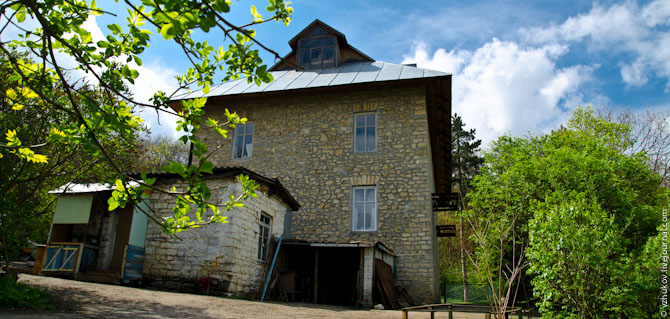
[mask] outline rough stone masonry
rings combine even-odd
[[[381,241],[397,253],[397,275],[399,283],[406,287],[416,302],[431,303],[439,300],[436,240],[434,233],[435,218],[431,206],[431,194],[434,189],[425,86],[417,84],[411,86],[346,88],[311,92],[283,92],[282,94],[210,98],[206,110],[207,116],[225,122],[224,109],[235,111],[255,124],[252,157],[239,160],[233,159],[232,132],[224,142],[216,132],[205,130],[198,132],[209,146],[224,144],[213,160],[217,166],[243,166],[265,176],[278,179],[301,204],[301,209],[293,214],[291,231],[294,239],[316,242],[331,243],[357,241]],[[352,187],[375,185],[378,191],[377,230],[372,232],[352,232]],[[377,114],[377,148],[376,152],[356,153],[353,148],[354,128],[354,115],[360,112],[373,112]]]
[[[257,191],[258,198],[250,198],[244,202],[245,207],[233,209],[225,213],[228,222],[224,224],[210,224],[198,229],[181,232],[174,236],[164,234],[158,224],[149,221],[147,230],[144,271],[144,276],[152,282],[152,286],[159,288],[188,291],[198,290],[198,279],[207,277],[213,280],[212,291],[226,292],[240,296],[247,296],[258,291],[265,262],[258,259],[259,221],[261,212],[272,218],[271,233],[276,236],[284,232],[284,218],[287,208],[281,200],[268,194],[266,189],[261,186]],[[232,178],[222,178],[206,181],[213,195],[210,201],[222,206],[229,199],[229,195],[242,193],[241,185]],[[151,195],[151,204],[154,210],[163,216],[173,215],[174,198],[167,194],[154,191]],[[183,188],[183,182],[161,184],[160,180],[154,185],[169,190],[174,186],[178,189]]]

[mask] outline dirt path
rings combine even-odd
[[[150,318],[268,318],[276,319],[295,318],[343,318],[364,319],[401,318],[401,311],[379,310],[369,310],[357,308],[299,303],[282,303],[249,301],[199,295],[176,293],[84,282],[21,274],[19,281],[32,285],[48,289],[55,296],[54,309],[34,311],[12,311],[0,310],[0,317],[7,318]],[[482,319],[484,315],[454,314],[455,319]],[[409,319],[431,318],[428,313],[410,313]],[[449,318],[447,313],[438,313],[435,318]]]

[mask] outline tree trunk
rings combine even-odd
[[[467,273],[465,251],[465,244],[464,225],[462,213],[462,198],[459,198],[461,202],[459,205],[460,230],[459,234],[460,236],[460,254],[462,270],[463,286],[463,302],[469,302],[469,291],[467,277]],[[460,189],[459,192],[459,197],[461,197],[460,194]]]

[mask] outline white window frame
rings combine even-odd
[[[267,256],[269,249],[269,245],[271,234],[272,227],[272,223],[273,217],[263,212],[260,213],[259,220],[258,249],[257,256],[259,261],[263,262],[267,261]],[[268,223],[263,222],[263,218],[267,218]]]
[[[378,129],[379,117],[377,112],[363,112],[361,113],[354,113],[353,124],[353,145],[354,153],[371,153],[377,151],[378,141]],[[375,130],[374,146],[374,150],[367,150],[367,145],[365,145],[364,150],[357,150],[356,146],[357,144],[357,136],[356,132],[357,128],[357,118],[360,116],[367,116],[369,115],[374,115],[375,119],[374,132]],[[367,123],[364,128],[368,129]],[[367,136],[367,129],[366,131],[365,136]]]
[[[254,122],[248,122],[244,124],[240,123],[236,124],[233,134],[232,147],[232,158],[236,160],[240,160],[251,159],[253,155],[253,139],[254,133],[256,129],[256,126]],[[245,143],[247,137],[251,137],[252,141],[251,145],[251,149],[248,155],[244,157],[244,149],[241,157],[237,157],[237,145],[236,140],[240,134],[239,129],[243,127],[245,131],[242,135],[242,147],[244,147]],[[246,134],[247,125],[253,124],[253,130],[250,134]]]
[[[368,185],[366,186],[356,186],[352,187],[351,200],[352,206],[351,224],[351,228],[353,232],[372,232],[377,231],[378,202],[379,195],[378,194],[378,187],[375,185]],[[365,219],[365,204],[370,202],[365,201],[365,190],[375,190],[374,198],[372,216],[370,216],[371,220],[371,228],[365,228],[365,222],[363,222],[363,229],[357,229],[356,226],[358,220],[357,218],[356,203],[362,203],[364,208],[363,215]],[[355,194],[358,189],[364,189],[363,202],[357,202]]]

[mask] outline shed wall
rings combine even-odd
[[[228,222],[224,224],[213,224],[181,232],[177,235],[181,240],[163,233],[159,225],[150,221],[147,228],[146,253],[143,275],[153,281],[152,285],[159,288],[186,290],[197,290],[197,279],[205,277],[213,279],[213,290],[238,295],[244,295],[257,292],[265,263],[257,259],[259,232],[259,220],[261,211],[272,217],[271,233],[277,236],[283,233],[284,219],[286,208],[279,200],[267,194],[264,189],[257,190],[258,198],[246,199],[244,208],[235,208],[224,213],[227,217]],[[206,181],[214,196],[209,200],[222,206],[232,193],[241,194],[241,186],[231,179],[218,179]],[[151,196],[151,204],[154,210],[163,216],[171,216],[174,199],[165,193],[153,192]],[[176,186],[178,190],[183,187],[182,183],[157,185],[166,189]]]

